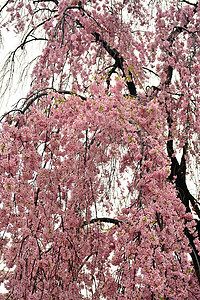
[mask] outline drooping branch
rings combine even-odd
[[[186,170],[185,153],[183,153],[180,165],[177,159],[174,155],[173,144],[173,140],[169,140],[167,143],[167,149],[169,158],[170,156],[171,162],[171,172],[169,177],[169,181],[172,182],[175,180],[176,187],[177,189],[181,200],[185,206],[187,212],[191,212],[190,206],[190,202],[199,218],[200,216],[200,211],[197,205],[196,206],[196,201],[189,191],[186,182]]]
[[[198,5],[198,0],[197,3],[192,3],[186,0],[184,0],[180,1],[189,5],[195,6],[196,9]]]
[[[5,4],[0,8],[0,14],[6,6],[7,6],[10,1],[11,0],[7,0]]]
[[[11,113],[19,113],[24,114],[34,102],[38,100],[42,97],[49,95],[51,92],[61,94],[67,95],[76,96],[80,98],[84,101],[88,100],[87,99],[87,98],[81,95],[79,95],[71,91],[59,90],[57,90],[53,88],[47,88],[39,92],[35,93],[26,99],[24,103],[20,109],[18,108],[17,107],[4,114],[3,115],[0,119],[0,122],[8,115]]]
[[[170,156],[171,162],[171,172],[169,178],[170,182],[175,182],[175,185],[178,192],[178,197],[179,197],[186,208],[186,212],[191,212],[190,203],[198,217],[199,219],[200,217],[200,210],[198,206],[195,199],[191,194],[188,189],[186,182],[186,161],[185,157],[187,149],[187,145],[186,143],[183,147],[183,152],[181,160],[181,163],[179,164],[177,159],[174,154],[173,144],[173,140],[171,138],[167,143],[167,149],[169,158]],[[200,285],[200,256],[198,251],[194,242],[195,237],[189,231],[187,227],[187,220],[184,231],[184,232],[189,241],[192,250],[191,255],[194,267],[199,283]],[[197,219],[196,229],[197,233],[200,238],[199,229],[199,223]],[[171,127],[171,123],[170,122],[169,127]],[[168,121],[169,123],[169,118]]]
[[[124,64],[124,59],[120,54],[115,48],[111,48],[109,44],[101,37],[99,33],[95,32],[91,34],[95,37],[95,41],[98,42],[100,42],[102,46],[106,51],[115,61],[115,66],[121,70],[124,77],[126,78],[126,76],[123,64]],[[135,84],[132,77],[132,74],[129,69],[128,73],[131,80],[128,80],[127,83],[128,89],[130,93],[130,95],[134,97],[137,96],[137,93]]]
[[[168,42],[172,45],[178,35],[183,31],[184,27],[179,26],[175,26],[173,29],[173,30],[170,34],[167,39]],[[185,25],[185,29],[186,27],[188,25]]]
[[[192,258],[193,263],[196,275],[197,275],[198,281],[200,285],[200,259],[199,252],[196,247],[194,243],[195,238],[194,237],[190,232],[187,227],[185,227],[184,232],[188,239],[191,247],[192,248],[192,252],[190,254]]]
[[[53,88],[48,88],[46,89],[47,91],[38,92],[38,93],[31,96],[27,99],[29,101],[26,101],[23,108],[21,109],[22,113],[25,113],[26,111],[35,101],[44,96],[47,96],[50,92],[59,93],[57,94],[73,95],[79,97],[83,100],[85,101],[87,98],[83,96],[77,94],[70,91],[57,90]]]
[[[147,71],[153,74],[157,77],[159,77],[159,75],[157,73],[150,69],[146,67],[142,67],[142,69]]]
[[[0,73],[2,74],[0,78],[0,90],[2,90],[2,92],[1,96],[3,96],[11,84],[13,79],[13,77],[15,70],[16,53],[17,53],[19,49],[23,50],[25,46],[26,45],[31,42],[40,41],[47,41],[47,39],[43,37],[36,37],[31,34],[37,29],[40,28],[47,22],[51,20],[51,17],[41,22],[29,31],[20,43],[15,49],[14,51],[10,52],[8,57],[5,62]],[[3,89],[4,78],[5,80],[5,74],[6,76],[8,72],[9,76],[9,77],[6,83],[6,85]],[[27,63],[27,66],[23,68],[25,70],[28,65]]]
[[[170,47],[168,48],[172,48],[173,43],[180,33],[181,33],[185,30],[187,30],[187,27],[190,21],[190,19],[188,18],[186,18],[186,24],[185,22],[184,26],[174,26],[173,30],[172,31],[168,37],[167,40],[170,44]],[[170,65],[169,64],[167,71],[167,76],[166,80],[165,85],[169,85],[171,83],[173,72],[173,67]],[[197,4],[199,3],[196,3],[193,11],[195,15],[197,8]],[[173,51],[169,50],[169,56],[172,56],[172,52]],[[186,3],[188,2],[186,1],[185,1]],[[189,4],[191,4],[190,2]]]
[[[200,210],[198,206],[195,199],[191,194],[188,189],[186,182],[186,157],[188,146],[188,145],[187,141],[183,147],[183,151],[180,164],[179,163],[175,155],[173,143],[173,139],[171,135],[171,128],[173,121],[168,111],[168,120],[167,118],[169,129],[169,139],[167,142],[167,149],[168,155],[171,161],[171,172],[169,177],[168,177],[170,182],[174,182],[175,179],[176,189],[178,190],[179,196],[186,208],[186,212],[191,212],[190,206],[190,202],[191,203],[194,210],[200,219]]]
[[[93,32],[92,34],[95,38],[95,42],[99,42],[106,51],[114,60],[115,61],[113,70],[115,71],[117,67],[118,68],[121,70],[124,78],[127,78],[124,68],[124,59],[118,51],[117,49],[111,47],[101,36],[98,32]],[[136,88],[131,71],[129,70],[128,72],[129,78],[126,82],[131,96],[135,97],[137,96],[137,92]],[[67,7],[66,10],[71,9],[76,9],[81,10],[90,18],[97,24],[101,31],[101,27],[100,24],[82,7],[81,0],[78,5],[78,6]],[[76,24],[82,28],[84,28],[84,26],[77,18],[76,20]]]
[[[115,73],[116,73],[116,68],[117,68],[116,64],[114,64],[111,69],[108,73],[106,81],[107,85],[108,90],[109,88],[112,74]]]
[[[171,114],[166,105],[166,111],[168,115],[167,121],[168,123],[169,131],[167,145],[167,149],[168,155],[171,161],[171,170],[170,175],[168,178],[170,182],[175,183],[176,188],[178,193],[178,196],[184,205],[187,213],[192,213],[191,208],[192,206],[199,219],[200,217],[200,210],[195,199],[191,194],[188,189],[186,181],[186,157],[188,146],[187,140],[182,149],[183,151],[182,156],[180,164],[175,155],[174,149],[173,138],[171,131],[172,127],[173,120]],[[196,246],[194,242],[195,238],[194,234],[190,233],[187,227],[187,219],[185,222],[184,234],[188,239],[191,249],[191,256],[196,275],[200,285],[200,256]],[[173,43],[180,33],[182,33],[185,29],[187,32],[187,27],[190,21],[187,17],[186,19],[186,23],[183,27],[175,26],[173,30],[167,39],[170,45],[169,46],[168,54],[172,57],[173,56],[172,47]],[[173,67],[169,64],[167,69],[166,80],[164,84],[165,87],[169,86],[172,80],[173,71]],[[199,235],[199,223],[197,220],[196,230]],[[195,13],[197,8],[196,4],[193,12]]]
[[[121,221],[116,219],[105,217],[101,217],[99,218],[95,218],[90,220],[89,222],[85,221],[83,222],[82,227],[83,227],[90,224],[99,223],[97,222],[104,223],[108,223],[113,224],[119,226],[121,225],[119,224],[123,222]]]

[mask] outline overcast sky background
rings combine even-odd
[[[32,42],[27,44],[22,51],[20,48],[16,53],[15,60],[15,72],[13,78],[13,82],[11,82],[10,89],[11,90],[7,89],[3,97],[0,92],[0,116],[6,111],[11,109],[12,105],[16,104],[19,99],[26,96],[30,89],[31,77],[31,67],[26,76],[21,79],[20,76],[20,70],[22,73],[24,66],[40,54],[43,47],[43,45],[40,40],[40,42]],[[16,35],[12,29],[12,23],[8,31],[0,28],[0,70],[2,76],[2,71],[6,68],[3,68],[4,64],[10,53],[16,49],[20,45],[23,38],[23,33]],[[0,15],[0,24],[5,21],[6,11],[5,7],[3,11]],[[0,0],[0,9],[6,2],[6,0]],[[35,62],[33,62],[32,67],[34,66]]]
[[[27,61],[30,61],[33,56],[33,51],[27,52],[27,58],[25,59],[26,54],[22,55],[21,49],[19,49],[16,54],[15,61],[15,70],[13,78],[13,81],[3,96],[1,94],[0,103],[0,115],[7,111],[11,109],[12,105],[16,104],[19,99],[26,96],[30,88],[30,84],[31,80],[30,72],[21,80],[19,72],[23,70],[20,67],[21,62],[25,67]],[[15,34],[14,32],[5,30],[1,30],[1,34],[0,55],[0,65],[1,75],[4,68],[4,64],[10,53],[16,49],[20,42],[20,37]]]

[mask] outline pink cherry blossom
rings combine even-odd
[[[42,41],[43,48],[32,69],[32,81],[29,93],[15,108],[2,117],[0,136],[0,174],[1,192],[0,219],[1,235],[0,244],[2,267],[0,273],[0,279],[7,291],[0,299],[181,299],[200,299],[200,248],[199,182],[192,184],[198,176],[200,158],[199,135],[200,130],[199,71],[200,58],[199,51],[200,38],[198,29],[200,24],[199,4],[188,1],[149,2],[137,0],[95,1],[32,1],[7,1],[1,12],[6,16],[0,27],[12,28],[22,39],[14,55],[21,51],[26,51],[31,43],[34,48],[38,41]]]

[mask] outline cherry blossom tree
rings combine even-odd
[[[15,62],[29,46],[33,49],[40,43],[43,48],[41,55],[35,59],[30,90],[27,96],[1,117],[0,148],[0,227],[1,237],[0,242],[1,264],[0,279],[7,291],[0,299],[200,299],[200,216],[198,171],[200,160],[200,101],[199,94],[200,82],[200,1],[172,0],[165,1],[117,0],[41,0],[35,1],[7,0],[0,10],[4,17],[0,27],[14,30],[20,39],[19,45],[10,55],[3,69],[2,82],[11,78]]]

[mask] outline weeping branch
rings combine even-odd
[[[5,4],[0,8],[0,14],[6,6],[7,6],[10,1],[11,0],[7,0]]]
[[[122,221],[115,219],[106,217],[102,217],[100,218],[95,218],[90,220],[89,222],[85,221],[83,222],[82,227],[83,227],[90,224],[99,223],[97,222],[104,223],[108,223],[116,225],[119,227],[121,225],[119,224],[123,222]]]
[[[122,71],[123,77],[127,77],[125,73],[123,63],[124,65],[124,60],[122,56],[120,54],[115,48],[111,48],[105,40],[101,37],[99,33],[95,32],[91,34],[95,37],[95,41],[100,43],[102,46],[106,51],[115,61],[115,67],[120,69]],[[130,78],[131,79],[127,81],[128,90],[129,90],[131,96],[136,97],[137,95],[136,87],[134,82],[132,74],[129,69],[128,74]]]
[[[53,88],[48,88],[46,89],[35,93],[26,99],[24,103],[20,109],[19,108],[15,108],[4,114],[3,115],[0,119],[0,122],[8,115],[12,113],[19,113],[24,114],[34,102],[45,96],[49,95],[51,92],[61,94],[75,96],[80,98],[84,101],[88,100],[87,99],[87,98],[83,96],[78,94],[71,91],[59,90],[57,90]]]
[[[192,207],[200,220],[200,210],[197,204],[196,200],[191,194],[188,189],[186,181],[186,157],[188,146],[187,140],[182,149],[183,151],[182,156],[180,164],[175,155],[173,141],[173,137],[171,131],[173,120],[166,105],[166,111],[168,115],[167,121],[168,123],[169,131],[167,145],[167,149],[168,155],[171,161],[171,172],[168,178],[170,182],[175,183],[176,188],[178,193],[177,197],[178,196],[186,208],[186,212],[192,213],[191,211],[190,204]],[[187,227],[187,220],[185,220],[185,224],[184,233],[188,239],[190,246],[192,250],[190,254],[192,259],[195,272],[200,285],[200,256],[196,246],[194,242],[195,238],[195,235],[191,233]],[[173,54],[171,49],[174,41],[183,30],[187,30],[187,26],[190,22],[188,18],[187,21],[183,27],[175,26],[173,30],[170,34],[167,40],[170,44],[168,52],[169,56],[172,56]],[[166,81],[164,84],[165,87],[171,83],[173,74],[173,69],[170,64],[167,69],[167,74]],[[196,227],[196,231],[200,239],[200,225],[198,220],[196,220],[197,224]],[[197,5],[196,3],[194,6],[194,13],[196,13]],[[189,1],[182,1],[187,3]]]

